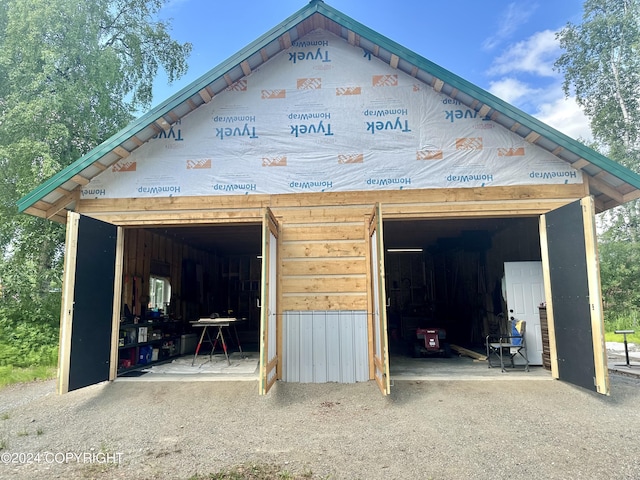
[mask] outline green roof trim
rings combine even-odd
[[[131,123],[98,146],[47,180],[22,198],[17,202],[18,210],[22,212],[123,143],[178,106],[239,64],[317,12],[358,35],[369,40],[402,59],[411,63],[455,88],[514,120],[523,126],[536,132],[634,187],[640,190],[640,175],[564,134],[473,84],[365,26],[326,4],[321,0],[311,0],[308,4],[247,46]]]

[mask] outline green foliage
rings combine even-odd
[[[37,380],[47,380],[55,377],[56,369],[50,366],[43,366],[23,368],[8,366],[0,366],[0,388],[10,384],[30,382]]]
[[[574,93],[577,101],[589,118],[594,136],[608,148],[613,148],[620,144],[628,151],[640,148],[640,98],[637,93],[637,87],[640,83],[640,0],[586,0],[583,7],[584,12],[581,25],[568,23],[557,35],[564,52],[556,62],[556,68],[564,74],[564,89],[566,94]]]
[[[610,323],[606,325],[605,342],[614,342],[621,343],[625,340],[622,334],[616,334],[614,330],[627,330],[629,329],[634,330],[631,327],[617,324],[615,326]],[[632,344],[640,345],[640,333],[636,324],[635,334],[627,334],[627,343]]]
[[[612,242],[601,242],[600,246],[601,276],[602,289],[605,311],[614,318],[624,314],[640,310],[640,243],[611,241]]]
[[[0,3],[0,339],[0,365],[54,363],[60,303],[64,227],[46,220],[17,213],[16,200],[105,140],[132,120],[133,112],[150,105],[152,84],[159,68],[165,69],[171,82],[185,73],[191,44],[179,44],[170,38],[170,23],[155,20],[159,10],[169,0],[94,0],[87,2],[72,0],[5,0]]]

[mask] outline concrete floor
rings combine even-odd
[[[551,372],[540,366],[530,366],[530,371],[526,372],[517,365],[515,369],[507,368],[507,372],[502,372],[500,368],[488,368],[487,362],[474,360],[468,357],[453,355],[449,358],[430,357],[414,358],[397,354],[391,354],[390,361],[390,372],[391,380],[437,381],[445,380],[454,381],[510,380],[552,380]],[[258,381],[258,372],[250,374],[234,370],[233,365],[224,374],[208,373],[202,373],[186,375],[174,374],[157,375],[153,374],[145,374],[140,376],[118,377],[115,381],[173,381],[182,382],[205,381]],[[625,366],[626,360],[623,349],[608,344],[608,365],[610,373],[624,375],[640,379],[640,349],[634,347],[630,354],[630,367]]]
[[[405,356],[392,354],[390,358],[390,374],[392,380],[418,380],[422,381],[437,380],[461,381],[478,380],[552,380],[551,373],[540,366],[531,366],[529,372],[523,371],[522,367],[517,365],[515,369],[508,368],[504,373],[499,367],[489,368],[486,361],[475,361],[471,358],[453,355],[449,358],[426,357],[422,358],[412,358]],[[182,374],[148,374],[117,377],[116,382],[164,381],[190,382],[197,381],[254,381],[258,379],[258,372],[251,374],[235,372],[233,364],[222,374],[210,373]]]
[[[413,358],[397,355],[390,355],[390,371],[391,379],[404,380],[420,380],[424,381],[433,380],[467,381],[490,380],[552,380],[551,372],[546,370],[541,366],[530,366],[530,372],[524,371],[522,367],[517,365],[515,369],[507,368],[507,372],[502,372],[500,367],[488,368],[487,361],[476,361],[470,358],[461,356],[453,356],[449,358],[426,357],[422,358]]]

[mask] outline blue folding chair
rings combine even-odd
[[[518,320],[511,316],[508,327],[508,333],[504,334],[491,334],[486,336],[486,348],[488,364],[489,368],[497,367],[498,363],[493,363],[491,360],[498,361],[502,372],[506,372],[505,367],[505,361],[507,358],[512,369],[516,367],[514,359],[518,356],[524,359],[524,371],[529,371],[529,362],[526,347],[526,321]]]

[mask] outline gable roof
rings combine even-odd
[[[72,210],[79,198],[80,190],[92,179],[163,131],[167,131],[184,117],[244,77],[312,31],[322,29],[342,38],[352,45],[362,48],[384,62],[432,87],[436,91],[446,95],[517,134],[525,140],[542,148],[583,172],[591,193],[595,197],[597,210],[602,211],[640,197],[640,176],[628,169],[538,120],[495,96],[359,23],[319,0],[311,0],[310,3],[228,59],[139,118],[42,184],[18,201],[19,212],[65,222],[65,209]]]

